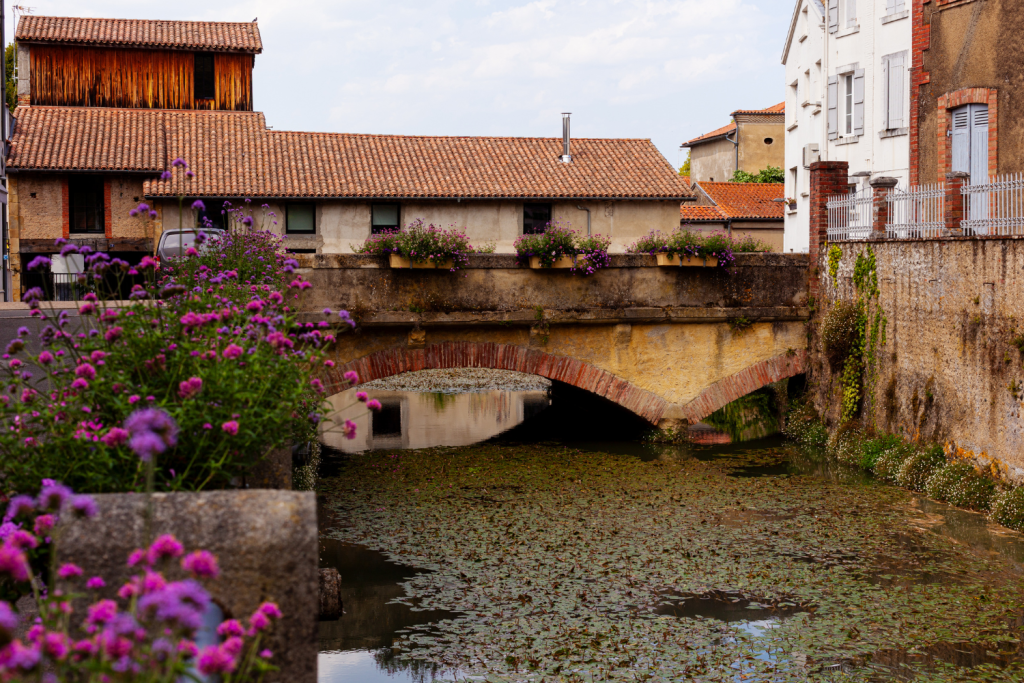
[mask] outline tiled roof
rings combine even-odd
[[[685,222],[716,221],[720,221],[724,222],[727,218],[717,207],[711,206],[705,206],[683,205],[680,210],[681,220]]]
[[[110,45],[122,47],[151,48],[258,53],[262,52],[262,42],[256,22],[240,23],[189,21],[175,21],[57,17],[27,15],[20,18],[16,34],[17,41],[90,45]]]
[[[759,218],[784,220],[785,203],[772,201],[785,198],[785,184],[779,183],[697,182],[698,187],[715,203],[722,214],[729,218]]]
[[[560,163],[561,138],[431,137],[286,132],[267,130],[262,113],[205,111],[75,108],[20,106],[8,163],[11,170],[111,170],[157,172],[165,169],[176,156],[188,160],[197,176],[189,181],[176,174],[173,181],[145,180],[146,196],[274,197],[565,198],[618,198],[673,199],[693,196],[690,187],[648,139],[573,139],[571,164]]]
[[[682,145],[685,147],[694,144],[706,141],[726,135],[736,129],[736,125],[733,121],[732,123],[690,140]],[[736,114],[759,114],[784,113],[785,109],[785,102],[762,110],[738,110],[731,113],[732,117]]]

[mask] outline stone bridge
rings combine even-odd
[[[345,388],[340,375],[354,369],[363,382],[420,369],[476,367],[515,370],[563,382],[605,397],[655,425],[666,427],[700,420],[726,404],[767,384],[805,372],[808,266],[807,255],[743,254],[728,268],[657,266],[653,256],[612,255],[610,266],[587,278],[564,270],[531,270],[517,265],[514,254],[473,254],[467,267],[457,271],[393,270],[376,258],[356,255],[300,255],[301,273],[314,284],[302,306],[310,318],[320,320],[323,307],[348,309],[359,324],[355,331],[341,334],[335,352],[336,367],[324,377],[332,392]]]

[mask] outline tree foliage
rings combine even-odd
[[[784,183],[784,170],[780,167],[769,166],[757,173],[753,174],[740,170],[735,171],[732,178],[732,182],[755,183]]]

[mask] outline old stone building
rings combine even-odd
[[[257,24],[77,19],[28,16],[17,28],[19,108],[9,155],[12,265],[17,293],[20,264],[28,255],[54,253],[53,239],[61,237],[133,260],[151,252],[164,227],[195,226],[203,217],[221,223],[221,205],[249,198],[274,214],[265,225],[286,235],[288,248],[297,252],[344,253],[373,233],[417,220],[464,229],[474,244],[494,243],[499,251],[511,251],[514,240],[555,220],[611,237],[614,250],[655,229],[669,230],[678,224],[680,202],[694,199],[690,188],[649,140],[365,135],[275,131],[268,128],[262,113],[252,111],[252,67],[262,48]],[[195,177],[160,178],[177,157],[188,161]],[[127,215],[142,200],[158,212],[155,219]],[[197,198],[206,204],[205,217],[190,207]]]
[[[1024,171],[1024,104],[1015,96],[1024,81],[1020,66],[1024,59],[1024,6],[1011,0],[912,0],[913,37],[913,65],[911,73],[911,177],[914,184],[944,181],[947,173],[957,171],[968,173],[972,184],[984,183],[989,175]]]
[[[737,169],[753,174],[770,166],[782,168],[785,161],[784,127],[785,123],[785,102],[762,110],[740,110],[732,112],[733,121],[727,125],[686,142],[681,146],[690,150],[691,171],[690,178],[696,182],[722,182],[730,180]]]

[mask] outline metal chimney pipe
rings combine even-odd
[[[570,151],[570,118],[571,112],[562,112],[563,134],[563,153],[559,159],[564,163],[571,163],[572,159]]]

